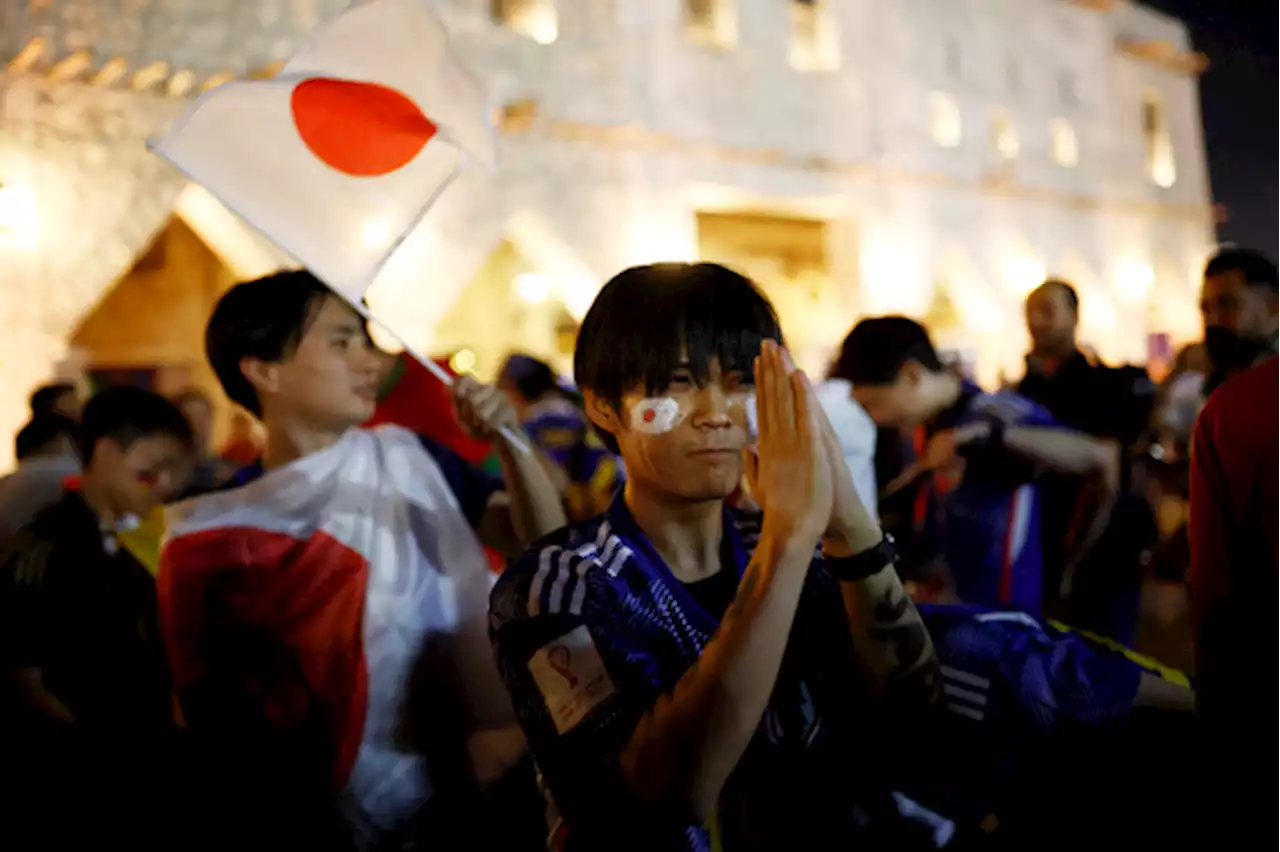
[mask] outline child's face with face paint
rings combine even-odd
[[[714,358],[709,365],[707,380],[699,384],[692,369],[682,366],[673,373],[665,389],[653,396],[640,387],[624,394],[619,411],[609,410],[610,418],[603,425],[617,439],[629,479],[650,490],[690,501],[721,499],[731,494],[741,482],[743,450],[751,440],[754,400],[753,376],[748,372],[723,370]]]
[[[84,477],[91,478],[110,502],[112,510],[120,515],[129,514],[145,517],[158,506],[176,496],[190,475],[194,459],[191,449],[169,435],[151,435],[137,438],[125,449],[111,439],[102,439],[95,445],[91,464]]]

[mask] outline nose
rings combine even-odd
[[[731,424],[729,398],[718,382],[710,382],[697,390],[694,399],[693,420],[694,426],[717,427],[727,426]]]

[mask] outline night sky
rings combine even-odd
[[[1272,0],[1143,0],[1149,6],[1179,17],[1190,25],[1196,48],[1210,57],[1211,67],[1201,79],[1202,106],[1214,198],[1227,207],[1228,221],[1219,228],[1219,239],[1259,248],[1276,258],[1280,225],[1277,214],[1278,184],[1277,132],[1278,125],[1277,40],[1277,7]]]

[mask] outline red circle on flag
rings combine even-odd
[[[357,177],[381,176],[400,169],[414,159],[438,130],[412,100],[398,91],[380,84],[321,78],[309,78],[296,85],[291,94],[291,112],[302,141],[317,158],[335,170]]]
[[[648,423],[652,423],[656,418],[656,410],[651,408],[645,411],[642,417],[643,422]]]

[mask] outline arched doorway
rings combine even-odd
[[[71,332],[69,344],[93,385],[131,382],[167,395],[192,386],[205,391],[214,402],[218,427],[230,418],[230,405],[224,398],[203,353],[204,329],[215,302],[237,278],[182,219],[174,216],[126,274],[117,281]]]

